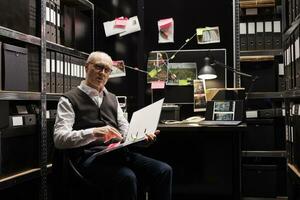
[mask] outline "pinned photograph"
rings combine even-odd
[[[109,78],[113,78],[126,76],[125,65],[123,60],[119,60],[117,61],[113,61],[112,71],[109,77]]]
[[[168,76],[167,85],[185,86],[186,85],[193,85],[193,81],[197,78],[197,64],[195,63],[169,63],[167,68],[168,72]]]
[[[159,31],[158,39],[158,43],[170,43],[174,42],[174,23],[173,18],[168,18],[166,19],[162,19],[158,21],[158,33]]]
[[[217,26],[213,27],[209,27],[201,28],[196,29],[197,36],[197,40],[198,44],[203,44],[216,43],[220,43],[220,36],[219,27]]]
[[[194,112],[198,112],[205,111],[206,109],[206,104],[205,81],[203,80],[194,80]]]
[[[167,75],[168,56],[167,53],[163,52],[150,52],[148,57],[147,68],[148,75],[147,76],[147,83],[150,83],[154,81],[167,81],[168,76]]]

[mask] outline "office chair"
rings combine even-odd
[[[53,159],[53,171],[52,169],[53,177],[53,199],[77,200],[88,199],[93,199],[97,196],[97,200],[102,198],[101,192],[99,193],[100,188],[96,188],[96,185],[91,182],[86,178],[84,176],[76,167],[68,155],[68,151],[64,150],[55,149]]]

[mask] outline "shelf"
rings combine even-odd
[[[29,92],[13,91],[0,91],[0,100],[40,100],[41,98],[41,93],[37,92]]]
[[[20,183],[25,182],[32,179],[37,178],[40,176],[40,168],[35,168],[21,172],[18,173],[13,175],[1,178],[0,179],[0,190],[10,187],[11,187]]]
[[[48,49],[60,52],[61,53],[70,55],[86,59],[87,58],[89,54],[84,52],[79,51],[72,48],[68,47],[58,44],[48,41],[47,41],[46,45]]]
[[[240,62],[259,62],[268,61],[272,61],[274,60],[274,56],[272,55],[265,55],[261,56],[241,56],[240,58]]]
[[[242,156],[245,157],[281,157],[285,158],[286,156],[286,151],[242,151]]]
[[[0,26],[0,36],[9,38],[24,42],[32,44],[39,46],[40,46],[41,43],[41,39],[35,36],[30,35],[19,32],[2,26]]]
[[[300,17],[297,17],[296,19],[286,31],[283,35],[283,39],[284,41],[288,39],[288,38],[299,25],[300,23]]]
[[[283,99],[284,97],[284,93],[282,92],[253,92],[249,93],[246,93],[247,100],[248,99]]]
[[[245,56],[279,56],[283,55],[282,49],[270,49],[268,50],[254,50],[240,51],[240,57],[243,58]]]
[[[292,171],[293,171],[295,175],[297,175],[298,178],[300,178],[300,172],[298,168],[292,164],[288,163],[288,168]]]
[[[59,101],[59,100],[62,95],[63,94],[55,93],[47,93],[46,96],[47,101]]]
[[[267,7],[275,7],[276,3],[275,5],[275,0],[240,0],[240,8],[250,8]]]
[[[295,89],[291,90],[285,91],[285,95],[284,93],[285,98],[299,98],[300,96],[300,89]]]

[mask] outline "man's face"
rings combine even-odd
[[[111,61],[107,58],[96,57],[92,62],[87,63],[85,67],[86,71],[86,84],[91,87],[96,89],[99,91],[101,91],[105,85],[108,79],[111,72]]]

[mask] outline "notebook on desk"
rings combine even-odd
[[[124,142],[122,143],[113,143],[110,145],[105,149],[99,152],[95,153],[94,153],[92,157],[95,157],[124,147],[133,144],[143,141],[145,138],[145,134],[149,133],[153,133],[156,131],[160,117],[160,115],[164,99],[162,99],[145,107],[133,113],[129,126],[129,128],[127,132],[127,134],[125,134]]]

